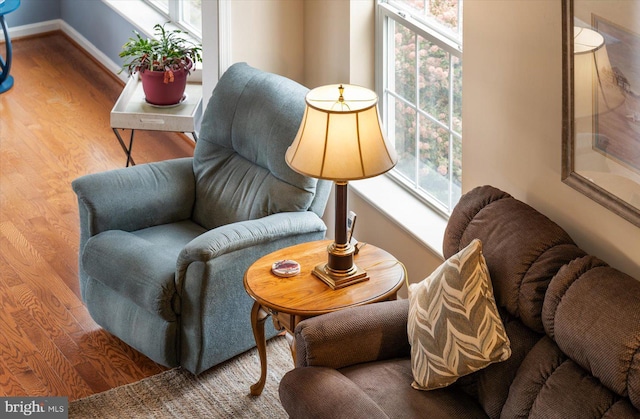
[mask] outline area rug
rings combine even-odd
[[[172,369],[146,379],[71,402],[69,408],[69,418],[115,418],[119,419],[136,418],[277,418],[286,418],[287,416],[280,403],[277,391],[280,380],[287,371],[293,368],[291,353],[286,339],[280,336],[270,340],[267,345],[267,353],[268,373],[265,388],[260,396],[250,396],[250,386],[256,382],[260,375],[260,364],[256,348],[196,376],[180,368]]]

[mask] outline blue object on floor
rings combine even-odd
[[[0,67],[3,71],[0,75],[0,94],[10,90],[14,83],[13,77],[9,74],[11,66],[12,56],[12,47],[5,20],[5,15],[17,9],[20,4],[20,0],[0,0],[0,23],[4,34],[6,54],[6,60],[0,57]]]

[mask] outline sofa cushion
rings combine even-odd
[[[83,267],[89,276],[143,309],[168,321],[175,321],[180,309],[177,303],[175,282],[176,262],[179,253],[186,244],[205,230],[201,227],[189,221],[151,227],[133,232],[127,232],[119,230],[110,230],[91,237],[86,243],[82,257]]]
[[[585,252],[579,249],[565,231],[551,220],[528,205],[514,198],[509,194],[491,186],[481,186],[470,191],[463,196],[451,215],[445,233],[443,248],[445,258],[457,253],[476,238],[482,241],[484,249],[483,253],[489,268],[497,305],[504,308],[512,315],[520,319],[527,326],[539,333],[544,333],[541,317],[542,306],[547,285],[561,266],[576,258],[584,256]]]
[[[640,282],[629,276],[615,269],[593,256],[585,256],[570,263],[561,269],[550,283],[543,307],[543,318],[545,329],[565,355],[598,380],[605,386],[619,396],[628,397],[635,408],[640,409]]]
[[[410,359],[392,359],[363,364],[359,364],[338,370],[354,383],[390,417],[466,418],[487,418],[486,414],[475,400],[459,390],[452,388],[434,390],[429,392],[418,391],[409,386],[413,379]]]
[[[489,417],[498,419],[509,394],[509,390],[520,365],[531,349],[543,336],[534,332],[513,316],[504,315],[502,320],[509,339],[512,353],[508,360],[493,364],[472,374],[460,378],[454,385],[464,391],[477,400]]]
[[[473,240],[467,247],[447,260],[426,279],[409,287],[409,297],[410,303],[407,327],[411,350],[411,358],[414,381],[412,385],[415,389],[430,390],[446,386],[454,382],[460,377],[481,369],[493,363],[507,360],[511,354],[510,344],[495,303],[490,277],[482,252],[482,244],[480,240]]]
[[[564,418],[637,418],[640,414],[631,404],[628,399],[619,396],[606,387],[596,378],[565,355],[559,347],[548,337],[544,337],[532,349],[523,362],[511,386],[508,398],[501,413],[502,418],[547,418],[551,417]]]

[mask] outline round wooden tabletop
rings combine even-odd
[[[245,288],[250,296],[261,305],[274,311],[307,317],[318,315],[350,307],[391,299],[403,285],[405,277],[404,268],[391,254],[370,244],[365,244],[354,258],[355,264],[368,273],[369,280],[335,290],[332,289],[312,273],[315,266],[327,262],[327,247],[332,243],[331,239],[295,245],[264,256],[251,265],[245,274],[244,281]],[[293,259],[301,264],[301,274],[288,278],[278,277],[271,272],[272,263],[285,259]]]

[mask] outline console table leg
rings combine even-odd
[[[251,313],[251,321],[253,332],[259,355],[261,367],[261,374],[258,382],[251,386],[251,395],[257,396],[262,393],[266,381],[267,369],[266,346],[266,342],[264,326],[266,320],[269,316],[269,313],[265,310],[262,307],[258,302],[254,302]]]
[[[131,154],[132,152],[132,147],[134,136],[135,129],[134,131],[132,128],[129,141],[129,147],[126,146],[117,128],[112,128],[123,150],[127,154],[126,168],[130,165],[135,165],[135,161],[133,159]]]

